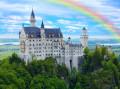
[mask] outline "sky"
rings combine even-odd
[[[86,27],[88,32],[87,33],[90,39],[91,38],[112,39],[115,37],[108,31],[98,23],[91,18],[88,17],[82,13],[80,13],[70,8],[60,5],[48,2],[45,2],[45,0],[0,0],[0,38],[19,38],[19,31],[21,30],[23,22],[26,28],[30,26],[30,17],[32,9],[32,6],[35,14],[36,22],[36,26],[39,27],[41,26],[42,18],[44,22],[46,28],[60,28],[63,34],[64,39],[65,38],[67,38],[70,36],[72,38],[80,38],[80,37],[82,33],[82,28],[85,27]],[[106,18],[108,20],[114,25],[117,26],[117,29],[120,30],[120,0],[72,0],[79,3],[80,3],[89,8],[95,11]]]

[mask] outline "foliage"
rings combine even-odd
[[[103,48],[97,48],[93,51],[89,51],[89,49],[87,48],[85,48],[84,53],[84,61],[82,65],[78,67],[82,70],[78,71],[74,66],[72,69],[71,74],[70,72],[64,63],[62,63],[62,65],[57,64],[57,60],[55,58],[49,57],[43,60],[34,60],[26,65],[25,65],[24,61],[20,59],[17,55],[18,54],[13,53],[11,57],[6,58],[2,60],[0,60],[0,89],[69,89],[67,88],[72,89],[120,89],[120,64],[117,56],[108,52],[106,47],[101,47]]]
[[[67,85],[65,81],[66,80],[63,80],[59,79],[58,74],[57,75],[58,71],[58,69],[57,71],[58,65],[56,59],[51,57],[47,58],[44,60],[34,60],[27,65],[25,65],[25,63],[16,55],[18,54],[13,53],[12,56],[0,61],[0,89],[9,89],[7,88],[14,89],[44,89],[42,88],[47,89],[67,89]],[[66,71],[68,72],[67,66],[65,70]]]
[[[89,48],[87,46],[84,50],[84,54],[85,60],[88,56],[89,52]]]

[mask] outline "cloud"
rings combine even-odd
[[[13,25],[8,25],[6,28],[8,33],[15,33],[19,32],[22,27],[19,25],[11,24]]]
[[[56,26],[52,25],[54,26],[45,25],[45,28],[56,28]]]
[[[0,38],[17,38],[18,40],[19,36],[18,34],[17,34],[0,34]]]
[[[1,21],[0,19],[1,23],[8,24],[18,24],[27,23],[27,24],[31,22],[28,20],[22,20],[10,19],[12,20],[6,19],[2,19]]]
[[[19,3],[15,4],[14,2],[14,4],[2,1],[0,1],[0,9],[3,10],[10,11],[14,11],[25,12],[30,10],[30,6],[26,4],[21,5],[23,4],[17,4]],[[24,9],[23,10],[23,8],[24,8]]]
[[[30,16],[24,16],[24,19],[29,20],[30,20]]]
[[[76,23],[72,25],[77,26],[87,27],[89,25],[86,25],[79,21],[80,22],[76,22]]]
[[[78,27],[72,26],[66,26],[66,28],[73,29],[80,29]]]
[[[62,24],[70,24],[71,22],[72,21],[60,19],[56,21],[59,23]]]
[[[16,16],[12,15],[14,16],[8,16],[8,19],[20,20],[22,20],[22,17],[20,16]]]
[[[3,13],[1,11],[0,13],[0,17],[3,17]]]
[[[41,22],[42,18],[43,17],[38,16],[34,17],[37,19],[35,20],[40,20]]]
[[[46,22],[49,24],[53,24],[53,22],[49,21]]]
[[[63,35],[64,39],[68,39],[66,38],[71,37],[71,39],[78,38],[80,38],[80,35],[78,35],[66,34],[67,35]]]
[[[14,32],[13,28],[8,28],[8,32]]]
[[[98,35],[100,36],[89,36],[89,38],[102,39],[116,39],[112,36],[108,36],[102,35],[104,36]]]

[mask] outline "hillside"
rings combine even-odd
[[[25,65],[24,61],[19,58],[18,57],[15,53],[11,55],[11,57],[6,58],[2,60],[0,60],[0,89],[119,89],[120,87],[120,64],[117,57],[116,57],[113,52],[112,54],[108,52],[106,47],[101,47],[103,48],[97,48],[93,51],[90,52],[88,48],[85,49],[84,52],[85,53],[84,60],[83,64],[80,66],[79,67],[80,70],[78,72],[74,66],[71,73],[70,72],[64,64],[61,65],[57,64],[56,59],[51,57],[47,58],[44,60],[34,60],[26,65]]]

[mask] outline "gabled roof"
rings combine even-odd
[[[69,44],[70,47],[82,47],[82,44]]]
[[[33,38],[40,38],[40,28],[36,27],[24,27],[25,34],[28,34],[28,38],[31,38],[31,35],[33,35]]]
[[[25,34],[28,34],[28,38],[41,38],[41,34],[40,36],[41,32],[40,28],[36,27],[24,27]],[[45,37],[48,38],[49,38],[49,35],[51,39],[53,36],[51,35],[54,35],[54,38],[59,38],[59,35],[57,34],[60,34],[60,37],[63,37],[61,30],[56,28],[44,28],[45,30]],[[33,36],[33,37],[30,36],[34,35]]]

